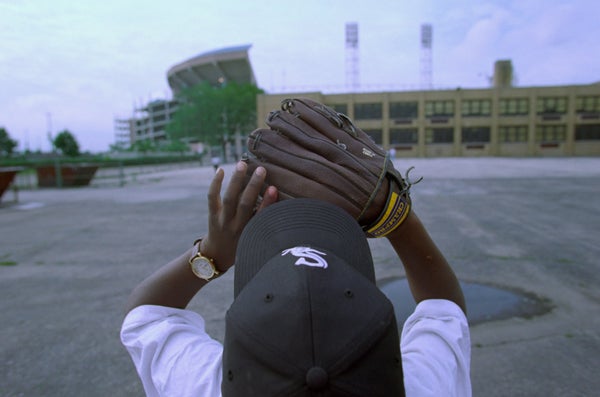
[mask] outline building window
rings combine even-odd
[[[500,126],[499,129],[499,142],[528,142],[528,126]]]
[[[584,140],[600,140],[600,124],[589,124],[585,125],[577,125],[575,129],[575,140],[579,141]]]
[[[486,143],[490,141],[490,127],[466,127],[462,129],[462,142],[467,143]]]
[[[565,125],[544,125],[536,127],[536,142],[564,142],[566,138],[566,129]]]
[[[382,145],[382,130],[380,129],[366,129],[368,130],[364,130],[364,131],[367,135],[371,137],[371,138],[376,144],[381,145]]]
[[[390,129],[390,145],[401,144],[416,144],[418,141],[418,130],[415,128],[408,129]]]
[[[389,115],[390,119],[406,119],[404,118],[412,119],[416,119],[418,116],[418,102],[389,102]]]
[[[499,114],[502,116],[508,116],[529,115],[529,100],[526,98],[508,98],[506,99],[500,99],[499,104]]]
[[[345,115],[349,114],[348,113],[348,108],[347,104],[335,104],[331,105],[327,105],[336,111],[337,113],[341,113]]]
[[[565,114],[567,111],[567,98],[563,97],[540,97],[537,101],[537,115],[546,114]]]
[[[354,105],[354,120],[381,120],[382,116],[382,103],[360,103]]]
[[[600,113],[600,96],[586,96],[582,97],[576,97],[576,112],[581,114],[582,113]]]
[[[426,143],[453,143],[454,139],[454,128],[427,128],[426,131]]]
[[[444,101],[427,101],[425,104],[425,115],[427,118],[438,117],[454,117],[454,100],[446,100]]]
[[[490,116],[491,112],[491,100],[481,99],[483,100],[463,100],[461,105],[462,107],[462,116],[469,117],[486,116]]]
[[[159,112],[164,111],[166,107],[164,102],[158,102],[156,103],[152,103],[148,104],[147,109],[148,112]]]

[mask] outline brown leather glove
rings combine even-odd
[[[408,170],[405,180],[394,167],[386,152],[346,116],[322,104],[305,98],[283,100],[280,110],[271,112],[266,122],[270,129],[257,129],[250,134],[247,147],[252,154],[246,157],[249,174],[260,165],[267,169],[267,184],[276,186],[279,191],[279,199],[306,197],[321,199],[337,205],[349,212],[359,222],[368,237],[383,237],[399,226],[409,213],[411,206],[409,191]]]

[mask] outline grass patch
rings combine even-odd
[[[16,266],[17,264],[17,262],[15,261],[7,260],[4,260],[0,261],[0,266]]]

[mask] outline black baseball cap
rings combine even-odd
[[[222,396],[227,397],[276,396],[404,396],[403,376],[398,332],[392,304],[376,286],[372,257],[364,232],[355,220],[343,210],[331,204],[313,199],[291,199],[276,203],[259,212],[247,225],[240,238],[236,254],[234,288],[234,301],[227,312],[223,359]]]

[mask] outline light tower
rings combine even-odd
[[[358,40],[358,23],[354,22],[346,23],[346,37],[345,41],[346,51],[346,86],[354,92],[358,90],[360,85],[359,76],[359,63]]]
[[[432,89],[432,33],[433,29],[431,24],[422,24],[421,27],[421,61],[420,59],[421,67],[421,89]]]

